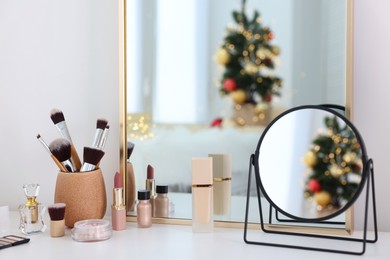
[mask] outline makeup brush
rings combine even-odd
[[[106,127],[108,123],[109,122],[105,119],[99,118],[101,119],[97,119],[95,135],[93,142],[91,147],[96,148],[98,148],[100,142],[102,138],[104,130]]]
[[[50,155],[53,160],[58,167],[59,167],[60,171],[64,172],[68,172],[64,165],[62,165],[60,161],[54,156],[50,150],[49,146],[46,143],[43,139],[39,133],[37,136],[37,138],[41,143],[46,150]]]
[[[75,148],[71,139],[64,116],[62,111],[58,109],[52,109],[50,115],[53,122],[62,136],[63,137],[67,139],[71,144],[71,159],[76,169],[74,170],[78,171],[79,170],[81,166],[81,162],[76,149]]]
[[[100,150],[104,150],[106,142],[108,137],[109,131],[110,126],[107,124],[104,130],[101,138],[97,148],[102,149]]]
[[[75,172],[74,166],[70,160],[71,156],[71,144],[67,139],[63,138],[58,138],[53,141],[49,144],[49,148],[52,154],[60,161],[62,165],[64,165],[68,172]]]
[[[134,149],[135,145],[135,144],[129,141],[128,140],[127,147],[127,161],[130,162],[130,158]]]
[[[84,152],[83,156],[84,158],[84,162],[80,170],[82,172],[90,171],[94,170],[99,163],[103,156],[104,156],[105,152],[99,149],[92,147],[84,147]]]
[[[49,206],[48,207],[48,212],[51,220],[50,225],[50,235],[53,237],[60,237],[64,236],[65,232],[65,221],[64,221],[66,205],[65,203],[56,203]]]

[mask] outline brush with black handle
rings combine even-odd
[[[83,156],[84,158],[84,162],[80,170],[80,172],[83,172],[95,170],[97,165],[98,165],[105,153],[105,152],[100,149],[92,147],[84,147],[84,152]]]
[[[79,157],[77,151],[74,146],[65,120],[64,115],[62,111],[58,109],[52,109],[50,115],[53,122],[59,131],[63,138],[67,139],[70,142],[71,146],[71,159],[75,167],[75,170],[78,171],[81,167],[81,162]]]
[[[53,160],[58,167],[59,167],[60,171],[64,172],[68,172],[68,171],[62,163],[54,156],[50,150],[49,146],[46,143],[43,139],[39,133],[37,136],[37,138],[41,143],[45,149],[50,155]]]
[[[67,139],[63,138],[58,138],[53,141],[49,144],[49,148],[51,152],[61,163],[68,171],[69,172],[75,172],[75,168],[70,160],[71,156],[71,144]]]

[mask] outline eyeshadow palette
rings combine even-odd
[[[0,249],[4,249],[5,248],[22,244],[27,243],[31,240],[28,238],[12,235],[8,235],[1,238],[0,239]]]

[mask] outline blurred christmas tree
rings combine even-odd
[[[304,162],[309,169],[310,173],[306,185],[305,196],[308,198],[313,198],[319,207],[341,207],[342,203],[348,201],[354,194],[360,182],[362,171],[361,148],[357,140],[355,135],[349,126],[345,125],[341,127],[338,122],[336,117],[325,117],[325,124],[327,128],[326,133],[320,133],[312,142],[312,146],[304,158]]]
[[[241,12],[235,11],[232,12],[233,17],[236,24],[233,28],[227,28],[227,32],[222,45],[218,50],[215,57],[217,62],[224,66],[224,72],[222,77],[220,90],[223,95],[229,94],[235,103],[240,105],[248,103],[256,105],[261,109],[267,108],[274,95],[280,96],[279,88],[282,86],[282,80],[278,77],[272,75],[275,65],[275,59],[280,53],[280,49],[277,45],[272,45],[271,41],[274,37],[273,32],[267,27],[262,25],[260,16],[258,11],[254,11],[253,19],[249,19],[245,13],[245,0],[243,0]]]

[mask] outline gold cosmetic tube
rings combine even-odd
[[[214,214],[221,215],[225,215],[230,213],[231,195],[231,191],[232,171],[231,162],[232,162],[230,154],[209,154],[213,161],[213,185],[214,207]]]
[[[212,232],[213,230],[213,175],[212,173],[213,169],[212,162],[213,164],[212,158],[193,158],[192,161],[192,228],[193,232]]]

